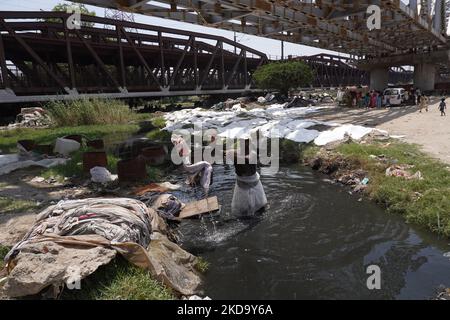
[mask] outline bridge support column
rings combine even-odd
[[[389,68],[378,68],[376,69],[372,69],[370,72],[370,89],[373,90],[382,91],[387,87],[388,83]]]
[[[431,64],[421,63],[422,64],[415,65],[414,68],[414,87],[420,88],[423,91],[429,91],[434,90],[435,82],[436,70],[435,65]]]

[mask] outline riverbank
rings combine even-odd
[[[308,146],[301,153],[301,161],[312,168],[330,176],[336,182],[349,186],[352,193],[366,196],[380,205],[390,213],[395,213],[404,216],[407,222],[421,226],[433,232],[446,237],[450,237],[450,199],[448,195],[450,191],[450,171],[447,165],[434,159],[420,150],[419,146],[401,142],[397,140],[391,139],[384,141],[372,141],[367,143],[345,142],[332,149],[320,148],[316,146]]]
[[[116,186],[114,190],[96,186],[90,183],[89,175],[83,172],[82,163],[82,155],[85,147],[70,155],[70,160],[64,164],[47,169],[34,167],[15,171],[0,177],[0,270],[4,267],[3,259],[12,246],[19,241],[34,223],[36,215],[45,208],[61,200],[74,199],[80,199],[107,194],[118,196],[127,196],[129,189]],[[152,277],[148,271],[135,267],[122,258],[118,257],[81,282],[82,290],[65,290],[59,298],[64,299],[126,299],[165,300],[180,298],[169,287]],[[17,151],[16,144],[18,140],[32,140],[40,144],[46,144],[53,143],[56,138],[68,135],[81,135],[89,139],[102,139],[105,143],[108,160],[108,168],[112,173],[116,173],[117,156],[113,152],[112,146],[133,136],[142,131],[141,136],[147,131],[164,124],[152,115],[139,115],[135,121],[127,124],[93,125],[38,128],[19,128],[0,131],[0,150],[4,153],[13,153]],[[163,175],[157,167],[148,169],[148,179],[152,182],[158,182]],[[206,263],[199,258],[199,271],[205,271]],[[138,121],[145,119],[148,128],[144,128]],[[154,129],[149,133],[155,135],[159,129]],[[0,294],[1,299],[9,298]],[[1,274],[0,279],[7,275]]]
[[[421,150],[433,157],[447,164],[450,164],[450,132],[449,117],[441,117],[438,108],[440,97],[431,97],[431,101],[429,105],[429,111],[420,113],[417,106],[397,106],[392,108],[370,109],[332,107],[307,115],[306,118],[321,121],[329,121],[341,124],[349,124],[366,126],[388,131],[391,136],[398,136],[401,141],[413,144],[417,144]],[[447,106],[450,102],[450,99],[447,99]]]

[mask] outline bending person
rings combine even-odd
[[[187,180],[188,184],[193,186],[199,184],[204,188],[205,194],[208,194],[209,189],[212,179],[212,173],[213,169],[211,164],[206,161],[201,161],[191,164],[190,155],[191,152],[189,147],[183,137],[173,134],[171,140],[179,155],[182,159],[182,163],[183,169],[189,173],[191,173],[194,175],[189,176]]]

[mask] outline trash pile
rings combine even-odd
[[[1,155],[0,153],[0,175],[3,175],[9,173],[18,169],[24,168],[32,166],[37,166],[47,168],[66,163],[69,159],[56,157],[49,158],[45,158],[38,155],[33,155],[9,154]]]
[[[328,175],[333,178],[335,182],[352,187],[352,192],[356,193],[361,192],[368,187],[369,182],[368,173],[360,168],[359,164],[352,161],[341,156],[326,152],[325,152],[308,161],[308,164],[312,169]]]
[[[5,293],[11,297],[21,297],[45,292],[47,296],[57,297],[64,285],[69,286],[80,281],[94,272],[101,266],[110,262],[118,253],[137,266],[147,269],[157,279],[180,294],[189,296],[199,293],[200,275],[195,269],[196,257],[190,254],[168,239],[170,232],[165,222],[154,209],[147,207],[142,201],[126,198],[87,198],[89,199],[61,201],[47,208],[38,215],[35,223],[22,240],[15,245],[5,257],[7,275],[3,287]]]
[[[17,148],[18,152],[13,154],[0,154],[0,175],[3,175],[19,169],[34,166],[48,168],[66,163],[69,159],[69,154],[81,148],[81,137],[75,136],[65,136],[67,137],[57,138],[53,146],[52,144],[38,144],[32,140],[19,140],[17,143]]]
[[[393,165],[387,168],[385,174],[390,177],[401,177],[408,180],[415,179],[419,180],[423,180],[422,174],[421,171],[417,171],[413,174],[408,170],[411,169],[415,166],[410,165],[406,165],[404,164],[402,165]]]
[[[37,107],[30,107],[28,108],[21,108],[21,112],[17,115],[15,123],[8,125],[8,129],[11,129],[19,127],[44,127],[50,124],[51,120],[47,112],[43,108]]]
[[[108,157],[104,147],[104,141],[101,139],[90,139],[82,135],[74,134],[57,138],[52,144],[39,144],[32,140],[18,140],[17,145],[18,153],[0,155],[0,175],[6,174],[19,169],[34,166],[38,166],[46,168],[64,164],[68,161],[73,153],[83,148],[82,159],[82,165],[84,173],[90,173],[92,182],[106,184],[117,180],[124,181],[139,181],[145,179],[147,175],[146,169],[147,165],[158,165],[162,164],[167,160],[168,148],[162,144],[154,142],[147,138],[132,139],[119,146],[117,152],[120,159],[117,164],[117,175],[113,174],[107,169],[108,163]]]
[[[313,141],[317,145],[322,146],[332,142],[339,141],[347,136],[356,141],[373,132],[381,130],[351,124],[341,125],[335,123],[304,119],[305,116],[326,108],[322,106],[298,107],[287,108],[288,103],[274,104],[263,107],[248,110],[236,103],[229,111],[217,111],[200,109],[182,110],[165,115],[166,125],[164,129],[171,132],[181,130],[193,134],[195,129],[193,125],[202,126],[197,129],[216,129],[220,138],[237,139],[247,139],[254,132],[259,131],[262,136],[268,138],[285,138],[300,143],[308,143]],[[320,126],[322,130],[316,129]]]

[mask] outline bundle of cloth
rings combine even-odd
[[[165,222],[152,208],[148,208],[142,201],[126,198],[90,198],[86,199],[61,201],[47,208],[38,215],[35,223],[21,241],[14,245],[5,258],[7,275],[3,288],[8,296],[15,297],[37,294],[46,288],[53,289],[52,297],[56,297],[64,286],[74,281],[79,281],[92,273],[99,267],[108,263],[119,253],[129,261],[137,266],[147,269],[156,278],[183,295],[197,294],[201,281],[200,276],[195,269],[196,257],[190,254],[168,239],[170,232]]]
[[[192,185],[199,183],[202,187],[207,194],[212,180],[212,175],[213,169],[211,164],[206,161],[200,161],[193,164],[191,163],[190,156],[191,153],[190,148],[183,137],[175,134],[172,134],[171,140],[177,152],[182,159],[182,165],[184,170],[193,175],[188,178],[188,183]]]

